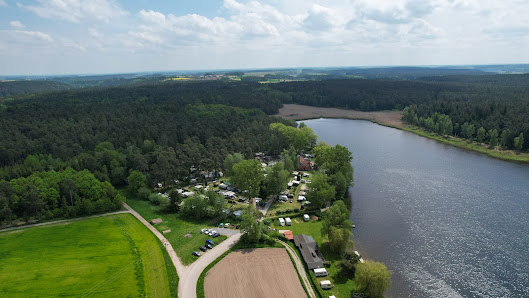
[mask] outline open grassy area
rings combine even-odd
[[[166,266],[159,242],[149,230],[130,214],[120,214],[64,223],[0,233],[0,296],[6,297],[63,296],[97,296],[128,297],[149,296],[162,297],[171,296]]]
[[[315,277],[313,271],[308,271],[315,284],[315,289],[319,292],[322,297],[327,297],[333,295],[337,297],[350,297],[352,291],[356,289],[356,285],[353,280],[345,278],[339,274],[337,265],[341,260],[341,256],[330,252],[325,242],[326,240],[321,234],[322,222],[310,220],[309,222],[304,222],[302,218],[293,218],[291,226],[280,227],[278,220],[274,220],[272,227],[276,228],[278,230],[291,230],[294,235],[302,234],[311,235],[313,238],[319,245],[325,260],[331,264],[331,266],[326,268],[329,273],[329,275],[325,277]],[[322,290],[319,285],[320,280],[330,280],[334,286],[331,290]],[[299,252],[296,247],[296,252]]]
[[[140,200],[128,197],[126,203],[148,221],[157,218],[161,218],[164,222],[154,226],[161,232],[168,229],[172,231],[164,235],[170,243],[184,265],[187,265],[195,261],[198,257],[192,256],[192,251],[198,251],[200,246],[204,245],[206,239],[210,239],[212,237],[200,233],[201,228],[213,228],[215,224],[224,221],[234,221],[222,218],[207,220],[195,220],[182,217],[180,214],[168,213],[160,207],[152,204],[148,201]],[[221,242],[227,238],[226,235],[211,239],[217,244]],[[192,237],[185,237],[188,233]]]

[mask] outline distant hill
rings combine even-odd
[[[67,84],[59,82],[43,80],[22,80],[20,81],[0,81],[0,97],[16,95],[38,93],[51,91],[55,91],[66,90],[71,89],[71,86]]]

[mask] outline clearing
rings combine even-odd
[[[404,127],[402,120],[402,111],[385,111],[365,112],[361,111],[336,108],[329,108],[309,106],[294,104],[284,104],[277,115],[283,118],[293,120],[301,120],[321,118],[341,118],[359,120],[369,120],[384,125],[400,128]]]
[[[301,284],[296,271],[288,254],[284,248],[259,248],[235,251],[229,254],[209,270],[205,278],[204,286],[205,290],[205,297],[210,298],[219,297],[306,297],[306,294]]]
[[[0,286],[0,296],[56,296],[117,296],[121,297],[132,296],[143,296],[166,297],[172,294],[169,288],[167,265],[172,266],[170,260],[165,260],[160,243],[145,226],[130,214],[118,214],[70,222],[0,233],[0,275],[2,279]]]

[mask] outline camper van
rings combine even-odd
[[[321,282],[320,280],[320,285],[322,289],[331,289],[333,286],[329,280],[322,280]]]
[[[304,214],[303,217],[304,221],[306,222],[310,221],[308,220],[310,219],[308,214]]]
[[[285,222],[283,218],[280,218],[278,219],[281,226],[285,226]]]
[[[317,268],[313,269],[314,272],[316,277],[320,277],[327,276],[328,274],[328,273],[325,268]]]
[[[286,217],[288,218],[285,218],[285,222],[287,226],[291,226],[292,223],[290,218]]]

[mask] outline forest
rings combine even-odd
[[[485,75],[473,76],[467,75],[427,77],[414,80],[331,80],[308,82],[289,82],[274,84],[271,87],[286,93],[286,99],[291,100],[283,103],[294,103],[314,106],[329,107],[336,107],[366,111],[391,110],[402,110],[409,105],[418,121],[411,121],[414,117],[403,119],[409,123],[428,128],[425,121],[437,114],[446,115],[450,118],[453,126],[450,134],[471,139],[477,137],[477,131],[482,127],[487,133],[482,141],[489,142],[490,138],[489,132],[497,131],[500,135],[505,134],[501,146],[507,149],[529,150],[529,141],[522,136],[529,133],[529,74],[522,75]],[[462,128],[466,122],[469,127],[474,126],[475,132],[462,133]],[[436,131],[435,123],[428,130]],[[516,145],[515,138],[519,138]]]
[[[9,180],[10,190],[5,186],[0,193],[0,220],[37,216],[49,218],[74,216],[114,208],[112,194],[98,204],[87,199],[80,186],[68,197],[57,178],[48,183],[42,174],[50,171],[60,177],[64,171],[72,176],[72,170],[83,174],[86,169],[97,180],[112,186],[124,186],[131,172],[138,171],[145,175],[150,183],[159,182],[170,185],[177,179],[184,180],[200,176],[204,171],[221,170],[226,156],[240,152],[248,159],[256,152],[266,152],[277,156],[290,144],[297,147],[296,137],[288,127],[297,126],[293,122],[270,116],[276,113],[284,102],[326,107],[339,107],[366,111],[404,109],[404,121],[440,134],[459,136],[495,147],[525,151],[529,148],[529,75],[458,75],[426,77],[415,80],[364,79],[330,80],[261,84],[254,82],[220,81],[184,82],[148,82],[110,87],[93,87],[0,97],[0,178],[4,187]],[[37,180],[45,181],[38,184],[55,189],[51,201],[46,197],[21,198],[16,186],[24,179]],[[85,202],[82,208],[75,202]],[[30,208],[27,202],[33,202]]]

